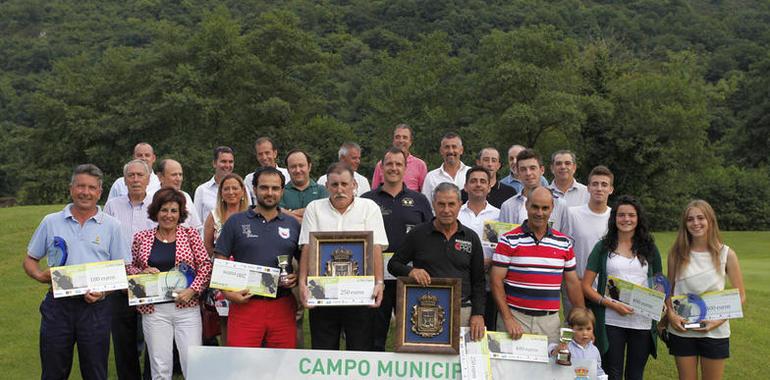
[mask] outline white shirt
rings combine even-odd
[[[253,191],[253,184],[254,170],[245,176],[244,181],[251,204],[256,204],[256,197]],[[284,178],[284,183],[286,184],[290,182],[290,178],[289,173],[287,169],[276,166],[276,169],[283,174]]]
[[[444,164],[428,173],[423,184],[421,192],[423,193],[430,202],[432,208],[433,193],[434,189],[441,183],[446,182],[454,183],[461,191],[464,187],[466,176],[466,172],[471,168],[460,161],[460,167],[454,178],[451,176],[444,170]]]
[[[107,201],[124,195],[128,195],[128,189],[124,177],[120,177],[115,181],[111,187],[108,197]],[[150,175],[149,183],[146,189],[150,202],[155,192],[161,188],[161,185],[158,176],[152,171]]]
[[[588,258],[595,245],[603,238],[607,231],[611,208],[607,207],[604,213],[598,214],[593,212],[587,204],[582,206],[568,207],[567,220],[561,231],[573,239],[573,247],[575,254],[577,266],[577,274],[582,280],[586,267]]]
[[[526,206],[526,197],[521,192],[507,200],[501,205],[499,221],[507,223],[522,224],[528,217]],[[554,207],[550,216],[549,221],[553,229],[562,232],[563,227],[566,223],[567,215],[567,207],[564,200],[555,196],[554,199]]]
[[[500,210],[487,202],[485,207],[477,216],[474,211],[468,207],[468,203],[467,202],[461,206],[458,216],[460,223],[472,229],[478,236],[481,241],[483,234],[484,222],[488,220],[496,221],[499,218]],[[494,248],[484,246],[483,249],[484,257],[488,259],[491,258],[494,252]]]
[[[315,200],[309,203],[305,209],[299,241],[300,245],[308,244],[310,232],[323,231],[373,231],[373,243],[384,247],[388,246],[388,241],[380,208],[374,201],[364,198],[354,197],[353,201],[347,209],[341,213],[333,207],[329,198]]]
[[[561,198],[564,199],[568,207],[587,205],[590,199],[590,194],[589,194],[586,186],[573,179],[573,182],[566,192],[563,192],[556,186],[555,179],[547,186],[557,195]]]
[[[614,253],[607,258],[606,268],[608,276],[613,276],[643,286],[647,287],[648,262],[642,265],[636,256],[630,259]],[[638,330],[649,330],[651,327],[651,319],[634,313],[624,316],[619,314],[610,308],[606,308],[605,315],[605,321],[606,325]]]
[[[148,194],[143,201],[133,205],[129,200],[128,195],[124,195],[108,200],[104,208],[105,213],[116,218],[120,223],[122,235],[126,240],[125,244],[130,248],[133,241],[133,235],[137,232],[155,227],[155,223],[149,217],[147,210],[151,203],[152,197]]]
[[[215,206],[217,198],[218,186],[213,175],[210,180],[198,186],[195,191],[194,198],[195,209],[198,216],[199,220],[205,220],[208,215]]]
[[[196,229],[199,233],[202,238],[203,234],[203,223],[199,217],[195,208],[195,204],[190,196],[187,192],[181,191],[185,197],[186,201],[186,209],[188,216],[186,220],[182,224],[183,226],[190,227]]]
[[[357,184],[357,188],[353,195],[358,196],[371,190],[370,183],[369,185],[368,179],[356,172],[354,172],[354,179]],[[322,175],[317,181],[318,185],[325,186],[327,181],[327,175]]]

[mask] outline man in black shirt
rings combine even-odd
[[[383,184],[374,190],[365,193],[360,197],[370,199],[376,202],[380,207],[389,244],[387,250],[382,254],[386,262],[401,245],[410,229],[415,226],[431,220],[432,214],[429,202],[425,196],[419,192],[408,189],[403,182],[406,168],[406,155],[400,148],[392,147],[385,154],[381,165],[383,176]],[[396,303],[396,281],[385,276],[385,288],[382,303],[375,316],[374,335],[374,351],[384,351],[392,314]]]
[[[513,187],[506,185],[497,180],[497,173],[501,166],[500,155],[496,148],[490,147],[485,147],[479,153],[476,162],[476,166],[480,166],[488,170],[492,174],[490,180],[490,191],[487,197],[487,201],[493,206],[499,209],[503,203],[517,193]],[[468,201],[468,195],[464,189],[461,191],[463,204]]]
[[[472,230],[462,225],[457,219],[461,205],[460,190],[456,185],[446,182],[438,185],[433,193],[432,201],[436,216],[432,222],[422,224],[412,229],[407,235],[405,240],[388,264],[388,271],[395,276],[409,276],[422,285],[430,285],[431,277],[448,278],[460,278],[462,282],[461,326],[470,326],[472,340],[479,340],[484,332],[485,285],[482,247],[478,235]],[[412,266],[408,265],[412,261]]]

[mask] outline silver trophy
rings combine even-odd
[[[288,282],[287,278],[289,274],[287,268],[290,266],[289,257],[288,255],[280,255],[276,257],[277,259],[278,265],[280,269],[279,280],[279,284],[282,286],[286,286]]]

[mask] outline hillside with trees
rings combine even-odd
[[[211,176],[210,149],[219,144],[236,148],[236,172],[245,174],[256,165],[251,144],[258,136],[272,136],[283,153],[294,147],[305,148],[315,157],[314,177],[335,158],[339,143],[352,139],[364,147],[361,172],[369,174],[389,143],[393,125],[405,121],[415,129],[414,151],[433,167],[439,165],[438,144],[442,134],[456,130],[464,139],[466,163],[471,163],[480,148],[492,145],[504,152],[513,142],[534,147],[545,155],[563,147],[577,151],[580,179],[596,164],[606,164],[616,173],[615,194],[631,193],[641,197],[657,229],[673,229],[684,204],[693,197],[706,198],[716,207],[723,229],[769,229],[770,221],[770,3],[764,0],[508,1],[366,1],[148,0],[127,2],[12,0],[0,3],[0,193],[26,204],[64,202],[71,169],[76,163],[93,162],[105,171],[108,184],[117,178],[136,141],[149,141],[160,157],[176,157],[185,167],[185,189],[189,191]]]

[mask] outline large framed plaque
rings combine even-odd
[[[460,316],[461,280],[456,278],[431,278],[431,284],[427,286],[421,286],[413,279],[406,277],[399,277],[397,283],[396,332],[395,352],[408,352],[450,354],[457,355],[459,351],[460,329]]]
[[[373,251],[373,231],[340,231],[338,232],[309,232],[309,263],[308,276],[374,276]]]

